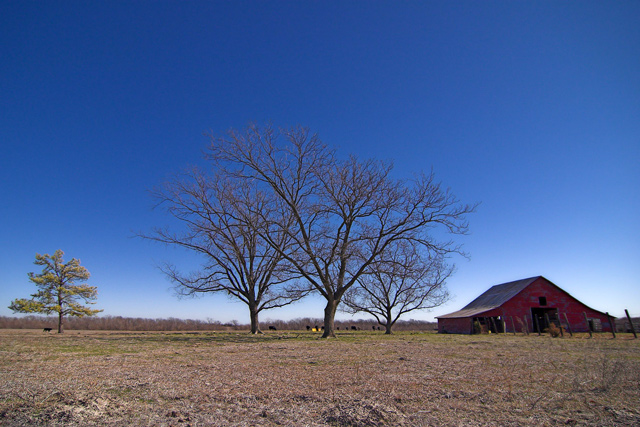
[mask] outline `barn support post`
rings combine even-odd
[[[476,322],[479,326],[480,324],[480,322],[475,317],[471,317],[470,320],[470,333],[471,335],[480,333],[476,328]]]
[[[630,328],[635,338],[637,339],[637,335],[631,318],[627,309],[625,309],[625,313],[630,325]]]
[[[538,319],[538,317],[534,315],[532,315],[534,322],[538,335],[539,337],[541,334],[540,327]]]
[[[590,337],[591,339],[593,336],[590,323],[589,324],[588,318],[586,312],[583,312],[584,317],[587,327]]]
[[[609,326],[610,325],[613,338],[616,338],[615,325],[615,323],[613,322],[611,317],[607,311],[606,313],[605,313],[609,322]]]
[[[563,315],[565,319],[566,324],[571,337],[573,337],[572,329],[565,311],[563,314]]]
[[[513,335],[516,335],[516,329],[515,324],[513,318],[513,316],[510,316],[511,323],[513,331]]]

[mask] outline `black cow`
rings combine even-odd
[[[269,326],[268,329],[270,330],[274,330],[274,331],[278,329],[274,326]]]
[[[52,328],[43,328],[43,332],[51,332],[52,330]]]

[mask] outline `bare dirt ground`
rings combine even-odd
[[[70,331],[61,336],[40,331],[0,330],[0,425],[86,426],[91,425],[176,426],[272,426],[276,425],[321,426],[516,426],[528,425],[640,426],[640,342],[629,335],[561,338],[504,335],[460,336],[423,333],[402,333],[390,336],[362,332],[344,333],[334,340],[318,340],[318,334],[303,332],[276,332],[254,337],[244,333],[122,333]]]

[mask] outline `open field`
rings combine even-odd
[[[569,338],[504,335],[460,336],[425,333],[402,333],[390,336],[365,332],[341,333],[336,340],[317,340],[318,333],[276,332],[254,337],[244,333],[144,333],[69,331],[62,336],[31,330],[0,330],[0,425],[115,425],[204,426],[242,425],[427,426],[609,425],[640,426],[640,340],[634,340],[630,334],[619,334],[615,340],[608,334],[589,339],[588,335]]]

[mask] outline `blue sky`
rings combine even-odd
[[[457,271],[447,285],[455,298],[442,308],[408,317],[426,319],[459,309],[494,284],[541,274],[590,306],[621,317],[626,309],[640,316],[640,56],[640,3],[636,1],[601,2],[349,1],[37,2],[8,0],[0,3],[0,315],[10,315],[9,301],[36,291],[27,278],[36,253],[51,253],[60,248],[89,268],[104,314],[143,317],[176,317],[249,322],[245,307],[222,296],[177,300],[156,265],[167,260],[189,268],[200,261],[187,253],[134,238],[137,232],[172,223],[166,214],[154,208],[148,191],[172,174],[192,164],[201,164],[206,132],[220,133],[252,122],[308,126],[340,153],[394,160],[398,175],[430,170],[464,202],[482,202],[470,219],[471,234],[460,239],[471,259],[456,259]],[[322,317],[323,299],[315,297],[291,307],[263,313],[262,318]]]

